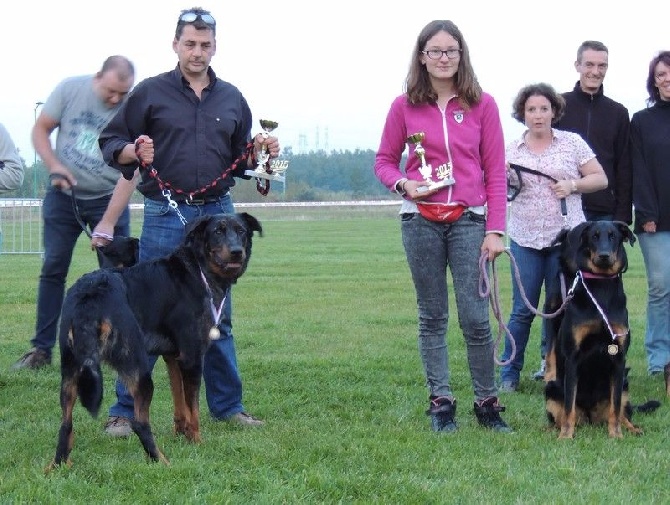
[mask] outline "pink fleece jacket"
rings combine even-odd
[[[486,230],[504,232],[506,219],[506,176],[504,139],[497,105],[491,95],[483,93],[480,101],[469,110],[465,110],[454,96],[449,102],[443,113],[436,104],[409,105],[406,95],[401,95],[394,100],[388,113],[374,167],[376,176],[389,190],[394,191],[396,182],[403,177],[415,180],[423,180],[419,170],[421,162],[414,152],[415,145],[410,144],[408,157],[404,173],[400,169],[401,158],[406,146],[406,139],[414,133],[425,132],[425,138],[422,144],[426,152],[426,161],[434,170],[451,160],[455,185],[444,187],[425,201],[440,203],[459,203],[467,207],[487,205],[487,219]]]

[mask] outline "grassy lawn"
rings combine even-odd
[[[105,368],[106,388],[101,417],[94,421],[78,403],[74,415],[75,442],[72,468],[61,468],[45,477],[43,469],[53,457],[60,420],[58,352],[53,365],[37,372],[9,370],[13,362],[27,349],[34,327],[36,288],[41,258],[37,255],[0,255],[0,454],[0,503],[413,503],[559,503],[666,503],[669,472],[668,405],[660,378],[647,377],[643,343],[645,322],[646,280],[639,247],[628,248],[631,266],[625,277],[633,338],[629,358],[632,402],[660,399],[663,405],[656,413],[633,417],[646,433],[639,438],[625,433],[624,440],[609,440],[605,427],[581,427],[572,441],[557,440],[557,433],[547,428],[541,384],[528,378],[539,362],[539,320],[535,324],[519,392],[502,395],[506,420],[516,431],[508,436],[479,429],[472,412],[473,395],[453,303],[448,339],[452,381],[458,402],[459,432],[447,436],[432,433],[426,414],[427,394],[417,348],[414,292],[401,244],[396,209],[291,211],[255,208],[248,210],[264,224],[264,237],[256,238],[249,268],[234,289],[234,330],[247,410],[267,422],[262,429],[244,430],[211,420],[201,395],[203,444],[194,446],[172,436],[171,400],[164,366],[159,362],[154,375],[157,387],[152,406],[152,420],[157,442],[172,465],[149,464],[137,438],[114,440],[102,434],[102,424],[113,398],[114,371]],[[95,256],[81,240],[73,262],[70,281],[95,267]],[[505,317],[510,313],[509,260],[503,255],[498,264]]]

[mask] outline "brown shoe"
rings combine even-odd
[[[666,389],[666,394],[669,398],[670,396],[670,362],[665,365],[664,370],[664,378]]]
[[[105,422],[104,431],[105,433],[113,437],[122,438],[126,438],[130,436],[133,432],[130,419],[126,417],[120,416],[109,416],[106,423]]]
[[[43,350],[36,348],[32,348],[19,359],[11,368],[16,370],[21,369],[31,369],[35,370],[51,364],[51,357]]]
[[[244,427],[259,427],[264,425],[264,422],[261,420],[256,418],[245,412],[239,412],[235,414],[224,419],[226,421],[236,425]]]

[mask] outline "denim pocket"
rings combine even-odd
[[[235,211],[231,196],[229,192],[223,195],[222,195],[217,204],[220,208],[220,212],[225,213],[234,213]]]
[[[158,217],[163,216],[169,212],[170,208],[167,200],[154,200],[146,198],[144,201],[144,216],[154,216]]]

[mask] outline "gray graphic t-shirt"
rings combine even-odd
[[[104,163],[98,143],[99,134],[118,110],[120,105],[109,109],[96,94],[93,88],[93,75],[68,78],[58,84],[43,106],[43,112],[60,123],[56,138],[56,154],[61,162],[71,170],[78,182],[76,188],[77,198],[86,199],[93,199],[111,194],[120,176],[119,172]]]

